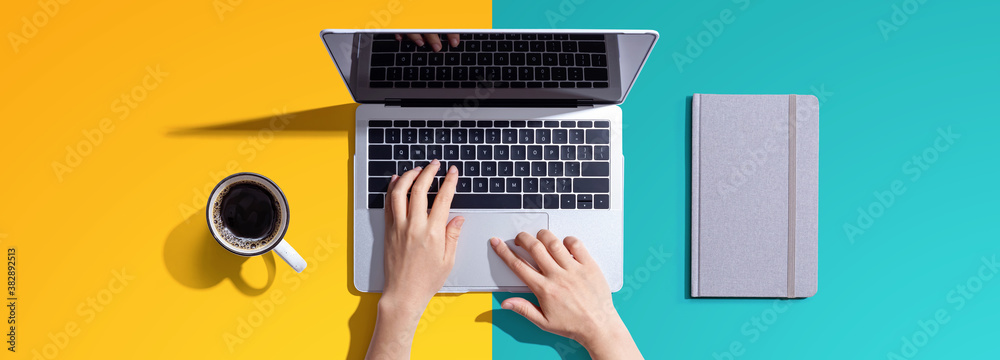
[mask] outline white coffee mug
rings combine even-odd
[[[227,250],[237,255],[248,257],[260,255],[272,250],[297,272],[302,272],[307,266],[305,261],[288,243],[284,238],[289,222],[289,214],[288,203],[283,192],[273,181],[262,175],[254,173],[243,172],[231,175],[222,180],[213,190],[209,198],[206,213],[209,228],[216,241]],[[228,229],[222,217],[222,203],[229,191],[232,187],[244,183],[254,185],[264,189],[268,196],[273,200],[273,216],[277,218],[271,232],[261,238],[241,238]]]

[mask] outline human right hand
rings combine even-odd
[[[537,269],[512,251],[503,241],[495,237],[490,239],[493,249],[506,264],[537,296],[540,307],[525,299],[518,297],[509,298],[502,303],[502,308],[515,311],[546,331],[573,339],[581,343],[595,359],[641,359],[642,356],[613,305],[610,289],[599,267],[579,239],[571,236],[561,240],[548,230],[540,230],[535,237],[523,231],[516,236],[515,243],[529,252],[538,265]]]
[[[429,44],[433,51],[437,52],[441,50],[443,46],[439,34],[420,34],[412,33],[404,35],[419,46],[423,46],[425,43]],[[459,42],[459,34],[448,34],[447,37],[448,41],[451,46],[458,46]],[[403,35],[401,34],[396,34],[395,37],[397,41],[402,41]]]

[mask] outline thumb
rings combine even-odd
[[[547,320],[542,313],[540,308],[526,299],[518,297],[515,297],[504,300],[501,308],[511,310],[526,318],[540,328],[546,331],[547,325]]]
[[[462,227],[465,221],[464,217],[460,216],[456,216],[446,225],[446,242],[445,247],[447,259],[454,259],[455,252]]]

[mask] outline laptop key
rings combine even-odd
[[[413,162],[409,161],[399,161],[397,164],[397,174],[402,174],[414,168],[414,166]]]
[[[530,169],[531,167],[530,162],[524,161],[519,161],[514,164],[514,176],[518,176],[521,177],[530,175]]]
[[[522,160],[526,159],[526,147],[523,145],[512,145],[510,149],[510,160]]]
[[[372,81],[381,81],[385,80],[386,72],[386,68],[372,68],[371,70],[370,68],[370,73],[369,80]]]
[[[576,204],[578,209],[592,209],[593,205],[593,195],[579,194],[577,197],[577,204]]]
[[[517,142],[517,130],[515,129],[503,129],[502,132],[502,142],[506,144],[516,144]]]
[[[497,144],[501,143],[501,133],[500,129],[485,129],[485,137],[486,143],[491,144]]]
[[[399,42],[394,40],[389,41],[376,41],[372,42],[372,52],[375,53],[396,52],[399,51]]]
[[[401,141],[404,143],[417,143],[418,139],[418,134],[416,129],[411,128],[402,129],[402,136]]]
[[[577,158],[580,160],[591,160],[593,155],[593,151],[592,147],[587,145],[582,145],[584,146],[578,146],[577,149]]]
[[[478,145],[477,148],[477,158],[480,160],[491,160],[492,158],[492,146],[490,145]]]
[[[577,43],[579,52],[601,53],[605,53],[606,51],[604,42],[596,41],[581,41]]]
[[[609,162],[583,162],[581,166],[581,172],[583,176],[588,177],[605,177],[610,175]]]
[[[543,150],[542,146],[533,145],[531,146],[527,146],[527,160],[543,160]]]
[[[608,81],[608,70],[605,68],[585,68],[584,71],[584,76],[585,80],[592,81]]]
[[[384,208],[385,194],[368,194],[368,208],[373,209],[377,209]]]
[[[459,146],[455,145],[445,145],[443,151],[444,153],[443,158],[447,160],[457,160],[460,158],[459,151],[460,153]]]
[[[568,178],[557,178],[556,181],[556,191],[560,193],[566,193],[573,192],[572,179]]]
[[[427,145],[427,159],[443,159],[442,145]],[[440,169],[442,170],[447,168],[443,163]],[[439,175],[444,175],[443,173]]]
[[[575,57],[576,66],[590,66],[590,58],[591,60],[590,54],[576,54]]]
[[[457,182],[456,187],[456,192],[463,193],[467,193],[472,191],[471,179],[466,177],[460,177]]]
[[[573,186],[572,188],[573,192],[582,193],[609,193],[609,178],[589,178],[585,177],[583,178],[577,178],[573,179]],[[587,169],[585,165],[583,169]]]
[[[506,192],[511,193],[521,193],[521,178],[506,178]]]
[[[514,166],[513,162],[505,161],[500,161],[497,166],[497,176],[509,177],[514,175],[513,170]]]
[[[468,134],[468,129],[452,129],[452,143],[462,144],[467,142]]]
[[[520,209],[522,200],[520,194],[455,194],[452,201],[451,208],[454,209]]]
[[[369,161],[368,166],[368,176],[389,176],[397,174],[396,162],[392,161]]]
[[[597,209],[609,209],[609,195],[603,194],[598,194],[594,196],[594,208]]]
[[[385,130],[385,142],[388,143],[400,143],[400,129],[392,128]]]
[[[488,192],[489,188],[488,178],[474,178],[472,184],[473,192],[481,193],[484,192]],[[452,206],[454,209],[454,201]],[[482,206],[482,204],[479,205]]]
[[[547,167],[545,162],[539,161],[531,162],[531,176],[547,176]]]
[[[542,195],[536,194],[527,194],[523,196],[523,209],[542,209]]]
[[[595,146],[594,155],[594,159],[597,160],[609,160],[610,156],[610,150],[609,146]]]
[[[374,88],[390,88],[394,87],[392,82],[384,81],[374,81],[369,83],[369,87]]]
[[[493,159],[498,160],[509,160],[510,151],[509,146],[505,145],[494,145]]]
[[[492,161],[483,161],[480,166],[481,174],[483,176],[497,176],[497,163]]]
[[[419,132],[418,139],[419,143],[433,143],[435,138],[434,133],[434,129],[426,128],[420,128],[418,134]]]
[[[584,130],[580,129],[569,129],[569,144],[584,144]]]
[[[388,190],[388,186],[391,179],[390,177],[368,177],[368,192],[385,192]]]
[[[424,145],[410,145],[410,149],[409,153],[410,159],[415,160],[424,160],[426,155],[426,149]]]
[[[560,200],[561,205],[560,209],[575,209],[576,207],[576,196],[571,194],[561,195],[561,202]]]
[[[610,131],[607,129],[587,129],[586,132],[586,144],[609,144]]]
[[[603,54],[592,54],[592,60],[591,62],[592,66],[603,67],[607,67],[607,56]]]
[[[490,178],[490,192],[495,193],[501,193],[505,192],[505,180],[502,178],[498,178],[494,177],[496,178]]]
[[[480,176],[480,166],[479,162],[475,161],[468,161],[464,163],[464,176]]]
[[[368,159],[392,159],[392,155],[393,153],[391,145],[368,145]]]
[[[540,144],[549,144],[551,141],[551,130],[547,129],[536,129],[534,139]]]
[[[439,66],[444,64],[444,56],[446,56],[442,53],[431,53],[429,54],[428,55],[428,65],[437,65]]]
[[[549,162],[548,165],[548,176],[563,176],[563,163],[561,162]]]
[[[460,150],[460,155],[462,160],[476,160],[476,145],[461,145]]]
[[[554,193],[556,188],[555,179],[553,178],[540,178],[540,184],[539,191],[543,193]]]
[[[553,194],[544,194],[543,199],[544,209],[559,209],[559,195]]]
[[[447,129],[435,129],[435,142],[438,143],[450,143],[451,141],[451,132]]]
[[[529,144],[534,143],[534,130],[528,129],[520,129],[519,132],[519,142],[523,144]]]
[[[545,160],[558,160],[560,159],[560,155],[559,146],[545,146],[544,149],[544,156]]]
[[[374,129],[370,128],[368,131],[368,143],[380,143],[384,142],[384,129]]]
[[[406,66],[410,65],[410,61],[411,57],[410,54],[406,53],[397,53],[395,59],[395,65],[398,66]]]
[[[538,178],[522,178],[522,191],[527,193],[531,193],[538,192]]]

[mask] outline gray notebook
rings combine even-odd
[[[807,95],[721,95],[695,94],[692,99],[691,297],[754,297],[797,298],[814,296],[817,290],[818,260],[818,102],[816,97]]]

